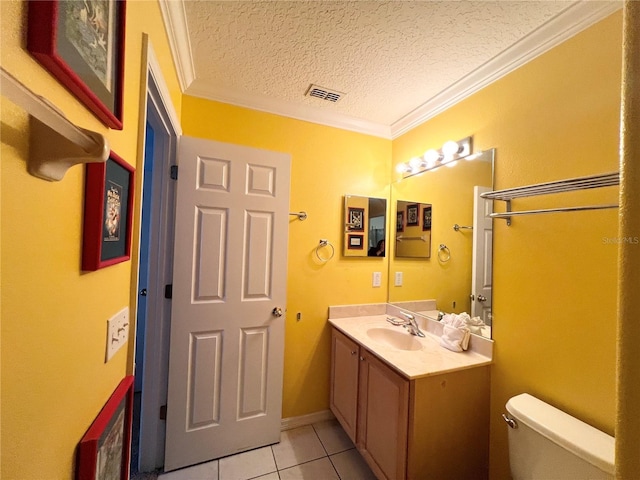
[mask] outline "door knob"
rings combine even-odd
[[[470,299],[472,302],[475,301],[475,296],[474,294],[470,294]]]
[[[140,290],[139,293],[142,296],[147,296],[147,290],[148,289],[144,288]]]
[[[480,302],[484,302],[488,299],[486,297],[482,295],[478,295],[478,301]]]
[[[275,317],[281,317],[283,314],[283,312],[281,308],[279,307],[274,307],[272,311],[272,315]]]

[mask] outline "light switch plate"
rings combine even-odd
[[[120,348],[127,343],[129,331],[129,308],[126,307],[117,313],[107,321],[107,331],[106,354],[105,363],[109,361]]]
[[[394,285],[397,286],[402,286],[403,282],[403,272],[396,272],[395,275],[395,280]]]
[[[374,287],[380,287],[381,285],[381,272],[373,272],[373,276],[372,285]]]

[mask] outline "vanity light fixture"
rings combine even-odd
[[[399,164],[396,168],[397,172],[402,174],[406,177],[425,171],[432,170],[444,165],[452,167],[456,164],[458,160],[463,158],[470,160],[477,158],[479,154],[472,154],[472,137],[470,136],[458,141],[447,141],[440,150],[431,149],[426,151],[422,156],[412,158],[407,162]]]

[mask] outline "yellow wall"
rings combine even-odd
[[[2,429],[2,462],[0,475],[5,479],[50,478],[71,479],[76,445],[119,382],[127,374],[127,348],[122,349],[108,364],[104,363],[106,339],[106,320],[130,302],[131,261],[90,273],[80,272],[84,177],[84,167],[72,167],[61,182],[48,182],[31,176],[25,171],[28,152],[28,119],[24,112],[2,97],[1,135],[2,273],[1,379]],[[80,126],[103,133],[109,140],[113,150],[130,163],[136,164],[142,45],[142,32],[149,33],[176,108],[180,112],[181,96],[157,2],[127,2],[124,131],[110,131],[29,55],[25,48],[27,2],[1,1],[0,8],[2,27],[0,36],[2,66],[35,92],[44,96]]]
[[[309,217],[304,222],[291,217],[289,233],[287,311],[285,342],[285,358],[283,416],[288,418],[328,409],[330,346],[327,318],[329,305],[386,302],[386,287],[372,288],[372,272],[382,272],[382,285],[386,285],[387,258],[346,258],[342,256],[342,227],[343,195],[348,194],[387,198],[391,155],[391,141],[192,97],[184,96],[182,112],[183,131],[186,135],[289,153],[292,157],[290,211],[306,211]],[[335,247],[335,256],[323,265],[315,258],[315,249],[321,239],[328,239]],[[301,312],[301,321],[296,321],[297,312]]]
[[[491,396],[491,479],[509,479],[506,428],[500,416],[509,397],[527,391],[612,435],[615,416],[615,351],[617,248],[614,240],[618,235],[617,210],[516,217],[510,228],[502,221],[494,221],[494,317],[493,336],[495,343]],[[617,170],[620,104],[621,36],[621,14],[617,13],[399,138],[393,142],[393,165],[405,160],[445,141],[473,134],[476,149],[497,148],[495,186],[500,189],[544,181]],[[590,194],[562,194],[549,199],[539,198],[514,204],[514,210],[523,205],[556,206],[617,200],[617,189]]]
[[[303,223],[292,216],[289,232],[288,289],[283,417],[292,417],[328,408],[329,342],[326,321],[328,305],[385,302],[388,258],[345,258],[341,254],[343,194],[388,198],[392,166],[443,142],[473,134],[476,149],[497,148],[496,187],[501,188],[617,169],[620,86],[620,14],[613,16],[394,141],[390,141],[187,96],[181,97],[156,3],[128,1],[125,131],[109,131],[24,51],[25,3],[5,0],[0,5],[2,17],[2,65],[36,92],[43,94],[79,125],[107,134],[114,150],[131,163],[137,158],[138,112],[142,31],[149,32],[187,135],[291,153],[292,158],[291,211],[306,210],[310,216]],[[84,275],[80,270],[84,169],[74,166],[60,183],[48,183],[26,174],[28,130],[26,115],[2,97],[1,203],[2,211],[2,473],[3,478],[40,478],[43,471],[53,478],[71,478],[74,447],[126,371],[127,352],[121,350],[109,364],[103,364],[106,319],[130,302],[131,261]],[[495,361],[492,374],[491,472],[494,479],[508,478],[506,430],[500,416],[506,399],[525,390],[608,432],[613,434],[617,252],[617,215],[613,210],[518,218],[510,228],[496,220],[494,251],[494,317]],[[321,237],[335,244],[336,257],[322,265],[315,258],[314,251]],[[600,200],[602,195],[568,195],[550,203]],[[372,272],[383,272],[383,288],[371,288]],[[547,205],[547,198],[533,203]]]
[[[437,309],[449,312],[470,312],[473,234],[470,230],[453,231],[453,224],[468,226],[473,224],[473,209],[474,203],[473,186],[492,186],[491,153],[487,153],[474,161],[461,161],[451,168],[440,168],[394,182],[391,186],[392,209],[391,216],[396,219],[396,202],[404,200],[432,205],[432,227],[430,231],[422,231],[422,218],[418,227],[405,227],[404,236],[417,236],[430,233],[430,257],[422,259],[397,257],[394,247],[390,263],[390,279],[395,278],[395,272],[403,272],[403,286],[395,286],[392,279],[389,286],[389,302],[435,299]],[[438,250],[440,244],[446,245],[451,255],[447,262],[439,261]],[[421,247],[422,242],[406,241],[401,246]],[[442,260],[448,255],[442,252]]]

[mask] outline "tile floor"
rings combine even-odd
[[[251,479],[268,480],[375,480],[375,477],[336,420],[330,420],[282,432],[280,443],[160,475],[158,480],[247,480]]]

